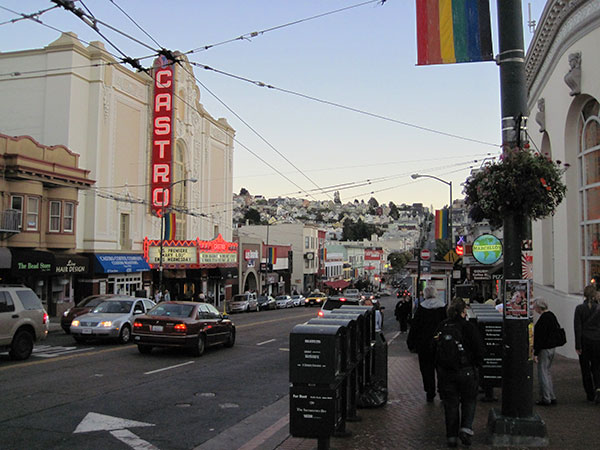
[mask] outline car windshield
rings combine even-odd
[[[258,301],[267,301],[270,299],[266,296],[260,296],[259,298],[258,296]]]
[[[92,313],[98,314],[105,313],[130,313],[133,301],[125,300],[120,301],[103,301],[92,310]]]
[[[234,295],[232,299],[233,302],[240,301],[247,301],[247,297],[244,295]]]
[[[293,295],[292,297],[293,299],[297,299],[301,298],[301,295]]]
[[[278,296],[277,295],[276,300],[287,300],[287,296]]]
[[[194,308],[194,305],[175,304],[161,303],[148,312],[147,315],[152,316],[165,316],[181,318],[191,317],[190,316]]]
[[[98,305],[105,300],[105,298],[101,296],[97,296],[92,297],[89,297],[85,299],[78,305],[76,306],[80,307],[83,307],[92,308]]]

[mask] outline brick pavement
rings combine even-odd
[[[352,431],[352,436],[345,438],[331,438],[331,449],[445,449],[446,445],[443,408],[439,397],[432,403],[426,403],[418,368],[417,355],[407,352],[404,335],[400,335],[389,343],[388,352],[388,403],[380,408],[359,410],[362,421],[347,424],[347,430]],[[582,386],[578,362],[557,355],[552,368],[555,390],[559,404],[551,407],[535,407],[533,411],[538,413],[547,425],[550,449],[588,449],[600,447],[600,406],[587,402]],[[478,402],[474,428],[473,449],[495,448],[486,444],[488,414],[491,408],[501,409],[501,401],[491,403]],[[280,450],[306,450],[316,448],[318,441],[289,437],[276,447]],[[534,380],[534,398],[537,398],[537,380]],[[388,340],[397,333],[387,331]],[[500,389],[496,389],[497,396],[501,397]]]

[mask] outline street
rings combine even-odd
[[[179,349],[155,349],[151,355],[141,355],[134,344],[122,346],[112,342],[92,342],[88,344],[76,344],[72,338],[61,331],[50,334],[47,340],[37,345],[31,358],[22,362],[11,361],[7,354],[0,354],[0,448],[5,449],[130,449],[191,449],[210,439],[263,408],[288,395],[288,345],[289,333],[293,326],[316,316],[318,308],[299,308],[230,315],[237,328],[236,345],[229,349],[220,347],[208,349],[202,357],[196,358]]]

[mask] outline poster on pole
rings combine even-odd
[[[531,318],[532,311],[530,307],[531,297],[531,280],[526,280],[522,279],[518,280],[509,280],[511,279],[505,281],[504,298],[504,304],[503,311],[505,319],[527,319]]]

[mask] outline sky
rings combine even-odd
[[[85,0],[74,5],[92,13],[97,19],[152,47],[184,52],[215,44],[220,44],[188,54],[190,60],[242,78],[259,81],[277,88],[268,89],[222,74],[195,68],[203,106],[215,118],[224,117],[235,130],[233,191],[238,192],[244,186],[252,195],[300,197],[312,200],[331,200],[337,186],[342,202],[375,198],[381,203],[419,203],[439,209],[449,203],[449,185],[430,178],[411,179],[411,173],[427,174],[453,183],[453,199],[462,198],[462,183],[484,160],[501,154],[499,71],[494,62],[417,66],[415,0],[392,0],[373,2],[354,0]],[[0,0],[0,52],[42,48],[59,37],[60,32],[30,20],[9,21],[18,17],[13,12],[28,14],[54,6],[49,0]],[[61,31],[74,31],[83,41],[103,41],[110,52],[119,55],[100,35],[73,14],[58,7],[38,17],[45,24]],[[99,31],[127,56],[138,58],[153,54],[151,50],[99,24]],[[523,2],[524,22],[531,4],[532,18],[538,21],[546,1]],[[496,1],[490,0],[494,54],[498,54]],[[533,36],[524,24],[525,47]],[[248,39],[234,39],[256,31],[260,33]],[[344,8],[348,9],[308,20],[303,20]],[[142,64],[149,67],[151,59],[143,59]]]

